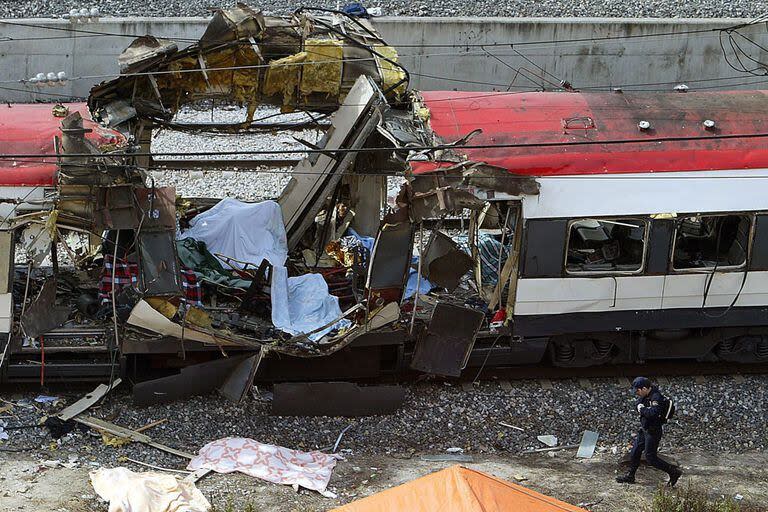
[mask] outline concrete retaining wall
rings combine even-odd
[[[406,18],[379,18],[374,22],[386,41],[398,47],[402,62],[412,73],[412,87],[419,89],[500,90],[523,88],[551,87],[562,79],[581,89],[592,87],[608,88],[633,84],[647,84],[633,88],[653,90],[669,89],[676,83],[685,82],[693,89],[705,87],[754,88],[767,87],[765,79],[739,73],[730,68],[723,57],[717,29],[738,23],[744,20],[704,19],[481,18]],[[198,39],[208,22],[202,18],[114,18],[95,23],[73,25],[63,20],[7,20],[14,25],[0,24],[0,98],[4,101],[32,101],[38,99],[56,99],[42,93],[53,93],[68,97],[86,97],[91,86],[104,79],[92,78],[74,81],[62,87],[37,87],[5,81],[29,78],[39,72],[66,71],[70,77],[117,74],[117,56],[131,41],[133,36],[148,34],[176,40],[182,47]],[[741,31],[768,47],[768,35],[763,25],[756,25]],[[768,62],[768,53],[753,54],[757,58]],[[116,35],[106,37],[88,32],[105,32]],[[27,25],[45,26],[47,30]]]

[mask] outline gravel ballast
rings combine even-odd
[[[538,17],[627,17],[670,18],[728,18],[755,17],[765,14],[768,5],[766,1],[743,0],[706,0],[684,1],[649,0],[642,2],[628,2],[620,0],[581,0],[577,1],[531,0],[519,0],[462,2],[454,0],[443,0],[435,2],[410,2],[402,0],[394,0],[383,2],[365,2],[366,7],[380,7],[384,16],[438,16],[442,17],[469,16]],[[71,9],[98,5],[101,12],[106,15],[123,16],[208,16],[212,7],[231,7],[234,2],[222,0],[192,0],[184,2],[173,0],[110,0],[90,3],[77,0],[66,0],[54,2],[47,0],[21,0],[0,2],[0,18],[55,17],[68,13]],[[285,14],[293,11],[302,5],[333,8],[348,2],[290,2],[286,0],[264,3],[250,2],[251,5],[273,14]]]
[[[632,433],[637,430],[639,423],[630,391],[614,379],[591,380],[589,390],[570,380],[553,381],[553,389],[543,389],[537,381],[515,381],[507,391],[494,381],[481,382],[469,391],[454,383],[428,382],[406,384],[407,396],[405,403],[394,415],[353,418],[329,417],[279,417],[270,415],[271,403],[265,390],[256,391],[241,405],[235,405],[214,394],[150,407],[135,407],[126,390],[116,391],[113,397],[88,413],[134,429],[166,417],[168,421],[146,432],[157,442],[194,453],[206,443],[226,436],[241,436],[301,450],[329,449],[343,428],[352,425],[339,444],[346,454],[410,456],[426,453],[444,453],[451,448],[460,448],[467,454],[517,454],[527,449],[544,447],[535,436],[549,434],[557,436],[561,445],[578,443],[584,429],[600,432],[598,450],[620,456],[625,452]],[[747,376],[742,383],[724,376],[707,378],[703,384],[686,377],[674,378],[661,390],[676,400],[677,415],[666,428],[661,451],[674,454],[697,448],[714,453],[738,453],[768,449],[764,420],[768,407],[768,376]],[[30,448],[46,459],[77,460],[84,464],[114,465],[123,456],[176,468],[184,461],[137,442],[120,448],[105,446],[99,436],[79,431],[65,435],[51,451],[52,438],[45,429],[12,430],[6,448]],[[14,407],[8,425],[36,423],[42,416],[54,413],[66,404],[44,405],[32,403],[33,408]],[[84,393],[68,393],[64,399],[69,404]],[[500,422],[519,427],[522,431],[504,426]],[[28,404],[35,394],[26,394]]]

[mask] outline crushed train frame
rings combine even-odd
[[[266,17],[242,4],[216,14],[200,42],[181,51],[175,43],[147,37],[137,39],[120,58],[122,76],[93,88],[86,111],[84,106],[12,106],[18,124],[27,116],[39,122],[0,128],[26,130],[33,147],[56,158],[36,157],[22,144],[7,148],[1,188],[0,281],[1,381],[22,381],[125,376],[133,380],[136,400],[144,404],[213,388],[238,401],[253,381],[368,379],[410,371],[457,378],[467,365],[515,366],[541,364],[576,367],[670,359],[748,362],[768,361],[768,201],[761,191],[768,175],[768,93],[761,91],[644,94],[559,92],[507,93],[425,92],[407,90],[407,71],[397,64],[397,54],[366,21],[331,11],[300,10],[289,18]],[[251,131],[258,104],[331,116],[324,137],[294,169],[290,183],[276,200],[255,204],[184,199],[172,188],[154,186],[150,145],[153,128],[194,130],[173,120],[182,106],[214,99],[247,105],[247,120],[237,125],[205,127],[225,132]],[[390,207],[386,207],[387,179],[402,176],[402,188]]]

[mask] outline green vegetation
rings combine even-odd
[[[713,497],[703,490],[689,486],[675,489],[660,487],[654,497],[651,512],[759,512],[768,510],[764,507],[759,507],[742,501],[738,501],[730,497]]]

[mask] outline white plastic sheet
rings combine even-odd
[[[288,277],[286,267],[273,267],[271,290],[272,320],[275,327],[292,335],[305,334],[321,327],[341,317],[342,313],[338,303],[338,298],[329,294],[327,284],[320,274],[307,274],[295,277]],[[341,328],[351,324],[347,319],[339,322],[310,336],[311,340],[317,340],[335,328]]]
[[[207,512],[210,508],[210,504],[192,482],[178,479],[171,475],[154,472],[136,473],[122,467],[115,468],[102,468],[90,473],[91,482],[97,494],[103,499],[109,502],[109,512]]]
[[[288,251],[286,233],[280,206],[275,201],[266,201],[259,203],[245,203],[234,199],[228,198],[222,200],[209,210],[198,215],[191,221],[190,228],[180,235],[180,239],[189,237],[205,242],[209,251],[214,254],[218,253],[257,266],[266,258],[273,266],[281,266],[285,264]],[[242,269],[244,265],[232,262],[232,263]]]

